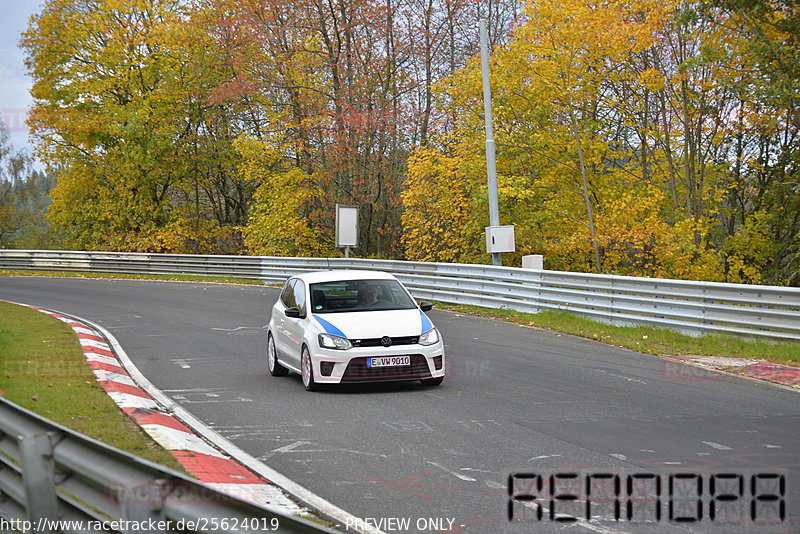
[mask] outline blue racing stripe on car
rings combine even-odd
[[[432,328],[433,326],[431,322],[427,317],[424,312],[423,313],[420,309],[421,321],[421,334],[425,333],[426,332]]]
[[[325,330],[327,333],[338,336],[344,338],[348,337],[339,329],[334,325],[322,318],[315,314],[312,314],[313,316]]]

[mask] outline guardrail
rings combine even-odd
[[[695,335],[718,332],[784,339],[800,340],[800,289],[774,286],[731,284],[590,274],[476,265],[363,259],[180,255],[95,252],[13,250],[0,250],[0,269],[129,273],[222,275],[259,279],[267,283],[280,283],[296,273],[325,269],[375,269],[393,273],[419,298],[497,308],[504,307],[524,312],[537,313],[543,310],[565,310],[617,325],[649,324]]]
[[[111,447],[47,420],[0,397],[0,532],[44,532],[163,533],[206,532],[227,533],[272,531],[294,533],[335,532],[303,519],[292,517],[227,496],[178,473]]]

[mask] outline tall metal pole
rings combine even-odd
[[[482,63],[483,91],[486,137],[486,152],[489,202],[490,226],[499,226],[499,209],[497,184],[495,146],[493,135],[493,125],[490,84],[489,61],[487,28],[485,19],[480,19],[479,24],[480,40]],[[491,253],[493,265],[502,265],[501,253]]]

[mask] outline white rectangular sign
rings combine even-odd
[[[358,206],[336,204],[335,247],[356,247],[358,239]]]

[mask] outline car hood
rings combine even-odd
[[[385,336],[395,337],[408,336],[418,336],[434,326],[421,310],[414,309],[337,313],[313,314],[313,316],[326,332],[351,339],[379,338]]]

